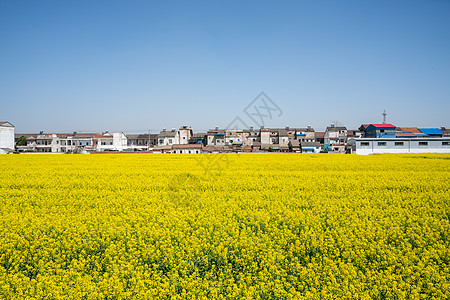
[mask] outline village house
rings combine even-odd
[[[322,149],[321,144],[318,142],[301,142],[301,152],[304,153],[320,153]]]
[[[347,128],[342,126],[336,126],[332,123],[331,126],[327,127],[324,136],[324,150],[328,152],[339,153],[345,153],[346,151],[347,132]]]
[[[296,128],[295,131],[295,135],[296,139],[300,141],[300,143],[303,142],[315,142],[315,130],[310,126],[312,125],[308,125],[307,128]]]
[[[364,127],[364,137],[367,138],[395,138],[396,136],[396,126],[395,126],[391,124],[383,123],[381,124],[371,124],[366,127]]]
[[[289,144],[288,129],[270,128],[261,128],[260,131],[261,150],[279,152],[285,152],[289,151]]]
[[[203,132],[201,133],[193,133],[193,135],[189,140],[189,144],[201,144],[206,145],[207,141],[206,137],[207,135],[208,134]]]
[[[227,146],[231,147],[234,151],[238,152],[242,150],[243,142],[243,130],[235,129],[226,129],[225,132],[225,146]]]
[[[175,144],[176,133],[175,129],[170,130],[172,131],[167,131],[165,128],[159,133],[158,138],[158,146],[166,146]]]
[[[61,139],[56,134],[46,133],[42,133],[38,135],[37,135],[35,139],[35,144],[34,148],[36,152],[40,152],[57,153],[62,152],[61,149],[61,143],[60,145]]]
[[[325,132],[315,132],[315,141],[320,143],[323,149],[324,145],[324,140]]]
[[[191,127],[185,126],[181,126],[178,131],[176,131],[174,143],[172,144],[181,145],[185,145],[189,144],[189,141],[193,135],[193,131]]]
[[[173,145],[172,147],[173,153],[191,154],[195,154],[202,153],[202,149],[203,145],[201,144],[185,144],[181,145]]]
[[[127,148],[132,151],[143,151],[148,150],[152,147],[158,144],[158,134],[152,134],[148,133],[150,134],[128,134],[126,135],[127,139]]]
[[[212,129],[208,130],[207,135],[207,146],[217,146],[221,147],[225,146],[225,137],[226,133],[225,130],[222,130],[217,127],[214,128],[216,129]]]
[[[154,147],[153,146],[152,152],[155,153],[172,153],[172,149],[173,145],[159,145]]]
[[[114,147],[113,145],[114,141],[112,133],[106,132],[102,134],[99,134],[95,137],[97,141],[97,146],[96,150],[99,151],[113,151]]]
[[[260,136],[259,137],[259,132],[258,130],[254,130],[253,126],[250,126],[250,129],[247,129],[243,130],[243,135],[245,135],[245,136],[243,140],[243,145],[246,146],[254,146],[255,144],[255,142],[259,142]]]
[[[202,153],[220,153],[220,149],[216,147],[212,146],[203,146],[202,149]]]
[[[1,121],[3,122],[0,122],[0,154],[4,154],[13,153],[15,148],[15,129],[14,125],[9,122],[5,121]]]
[[[364,133],[363,131],[359,130],[347,130],[346,150],[346,153],[352,153],[353,145],[355,139],[363,137]]]

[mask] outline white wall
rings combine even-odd
[[[381,139],[383,138],[375,139],[354,139],[355,141],[356,154],[364,155],[376,153],[450,153],[450,138],[423,138],[403,139],[399,138]],[[360,144],[363,143],[369,143],[368,147]],[[403,143],[403,145],[396,145],[396,143]],[[424,142],[428,145],[419,145]],[[379,143],[387,143],[384,145],[379,145]],[[443,144],[447,142],[447,146]]]
[[[113,135],[113,146],[114,150],[119,151],[123,151],[126,147],[127,149],[127,138],[123,132],[114,132]]]
[[[0,126],[0,149],[0,154],[4,154],[8,152],[1,150],[1,148],[8,148],[14,150],[15,143],[14,136],[14,127],[12,127]]]

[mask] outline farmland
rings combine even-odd
[[[168,154],[76,155],[4,155],[0,157],[0,299],[62,299],[374,299],[450,299],[450,154],[356,156],[352,155],[290,154],[267,154],[220,154],[190,155]]]

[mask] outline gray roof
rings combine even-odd
[[[159,137],[174,137],[176,136],[176,132],[174,131],[162,131],[159,133]]]
[[[128,134],[126,135],[128,139],[149,139],[149,135],[150,137],[150,139],[154,139],[158,137],[158,134]]]
[[[326,131],[330,132],[334,132],[343,130],[347,130],[347,128],[343,126],[339,126],[341,127],[327,127]]]

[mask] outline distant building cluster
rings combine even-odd
[[[122,132],[84,133],[77,132],[69,133],[15,133],[13,124],[6,122],[0,122],[0,153],[87,153],[132,152],[144,151],[154,153],[226,153],[249,152],[338,153],[354,153],[358,154],[389,153],[450,152],[450,130],[444,127],[436,128],[398,127],[391,124],[363,124],[358,129],[350,130],[343,126],[336,126],[332,124],[323,132],[316,131],[310,126],[302,128],[286,126],[282,128],[277,128],[221,129],[216,127],[205,132],[194,132],[190,126],[183,126],[176,130],[163,130],[157,134],[126,134]]]

